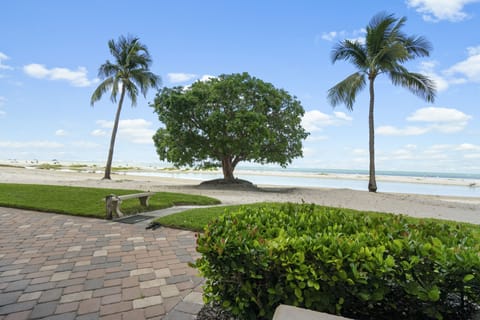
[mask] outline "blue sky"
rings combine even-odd
[[[148,47],[153,59],[152,71],[163,77],[163,86],[187,85],[203,77],[245,71],[298,97],[306,111],[304,126],[311,134],[304,144],[304,158],[295,160],[293,165],[298,167],[368,169],[368,94],[365,90],[358,97],[351,113],[342,105],[333,109],[326,100],[327,90],[356,70],[345,62],[331,63],[330,54],[335,43],[344,39],[363,39],[365,26],[376,13],[384,11],[408,18],[404,32],[424,36],[434,45],[430,57],[414,60],[406,66],[411,70],[429,75],[437,82],[438,92],[436,102],[429,104],[402,88],[392,86],[387,78],[379,77],[376,83],[376,136],[377,170],[480,172],[480,108],[479,104],[480,74],[480,0],[413,0],[265,1],[246,0],[242,1],[109,1],[19,1],[2,2],[0,57],[0,159],[80,161],[105,162],[116,105],[106,96],[93,107],[89,105],[91,94],[98,83],[97,68],[110,57],[107,41],[129,34],[138,36]],[[123,109],[113,162],[121,164],[138,162],[159,163],[151,137],[161,124],[149,104],[153,99],[156,91],[151,90],[146,99],[140,97],[134,109],[127,100]]]

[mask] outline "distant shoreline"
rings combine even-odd
[[[235,176],[244,180],[243,176],[275,177],[294,178],[321,179],[334,179],[364,181],[368,181],[368,174],[356,173],[362,170],[351,170],[351,173],[336,173],[335,171],[343,172],[348,170],[335,170],[331,169],[327,170],[307,169],[294,169],[286,170],[271,168],[264,169],[260,167],[254,169],[242,168],[235,169]],[[114,167],[113,173],[121,175],[155,176],[164,177],[176,176],[177,179],[182,179],[181,175],[190,175],[185,179],[202,180],[214,179],[222,177],[220,169],[209,170],[187,169],[164,168],[133,164]],[[385,182],[438,185],[459,186],[480,188],[480,178],[474,178],[464,177],[460,178],[448,177],[448,173],[438,173],[446,176],[432,177],[433,173],[425,173],[425,176],[421,176],[419,172],[411,176],[406,172],[402,171],[400,175],[395,175],[395,171],[388,171],[392,174],[384,175],[377,173],[376,178],[378,182]],[[55,161],[45,162],[32,160],[28,161],[24,160],[15,162],[11,160],[0,160],[0,166],[10,166],[31,169],[38,169],[80,172],[90,173],[103,171],[103,166],[95,164],[83,162],[66,162],[62,163]]]
[[[46,184],[55,185],[130,189],[134,190],[175,192],[210,196],[219,199],[223,205],[233,205],[260,202],[277,202],[312,203],[327,206],[360,210],[404,214],[419,217],[435,218],[480,224],[480,197],[445,196],[382,192],[373,193],[345,188],[299,187],[295,187],[272,185],[259,185],[260,191],[219,188],[200,188],[198,179],[183,179],[153,176],[144,176],[120,174],[111,175],[113,180],[102,180],[103,172],[88,172],[30,169],[19,167],[0,166],[0,183],[7,183]]]

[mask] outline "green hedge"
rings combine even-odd
[[[271,319],[277,305],[283,303],[358,319],[467,319],[478,308],[480,301],[480,232],[478,226],[415,219],[397,215],[356,212],[352,210],[289,204],[282,207],[241,208],[236,212],[222,216],[207,226],[204,233],[199,235],[197,250],[203,255],[195,264],[206,279],[204,295],[207,302],[216,302],[242,319]]]

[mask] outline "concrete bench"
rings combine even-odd
[[[106,196],[106,215],[107,219],[112,219],[114,212],[118,218],[124,216],[120,209],[122,201],[132,199],[138,198],[141,205],[145,207],[148,206],[148,201],[151,196],[155,194],[154,192],[146,192],[142,193],[132,194],[118,196],[113,194]]]
[[[346,318],[337,316],[305,309],[292,306],[284,305],[279,305],[276,309],[272,320],[289,320],[293,319],[298,320],[349,320]]]

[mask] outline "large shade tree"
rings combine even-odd
[[[118,41],[110,40],[108,43],[109,50],[114,59],[114,62],[107,61],[100,66],[98,73],[99,78],[104,79],[93,93],[91,97],[91,105],[93,106],[106,92],[110,93],[110,98],[112,102],[116,103],[118,94],[120,95],[112,131],[109,150],[103,179],[111,179],[111,171],[115,142],[123,103],[126,94],[130,98],[132,106],[137,105],[137,97],[140,91],[145,98],[149,88],[158,88],[161,81],[160,77],[148,70],[153,62],[146,46],[139,42],[138,38],[130,36],[120,36]]]
[[[343,102],[349,110],[353,110],[353,106],[357,95],[368,83],[370,100],[369,107],[369,153],[370,157],[368,190],[376,193],[377,187],[375,173],[374,123],[375,88],[374,84],[377,77],[383,74],[387,75],[393,84],[404,87],[413,93],[429,102],[433,102],[435,95],[435,86],[433,81],[426,76],[418,73],[411,72],[405,68],[403,64],[417,57],[429,56],[431,45],[423,36],[408,36],[401,31],[406,21],[406,17],[398,18],[391,14],[381,13],[373,17],[366,28],[366,35],[365,42],[346,40],[340,42],[332,49],[332,62],[343,60],[350,62],[359,70],[337,84],[328,91],[328,98],[333,107]]]
[[[225,182],[235,182],[234,169],[240,161],[249,161],[259,163],[276,163],[286,167],[294,158],[302,156],[302,142],[308,135],[300,124],[304,111],[299,101],[284,90],[276,88],[271,84],[251,76],[247,73],[224,75],[204,81],[198,81],[187,87],[163,88],[156,97],[152,106],[158,114],[160,121],[165,125],[155,133],[154,140],[160,159],[168,161],[179,167],[183,166],[210,167],[222,167]]]

